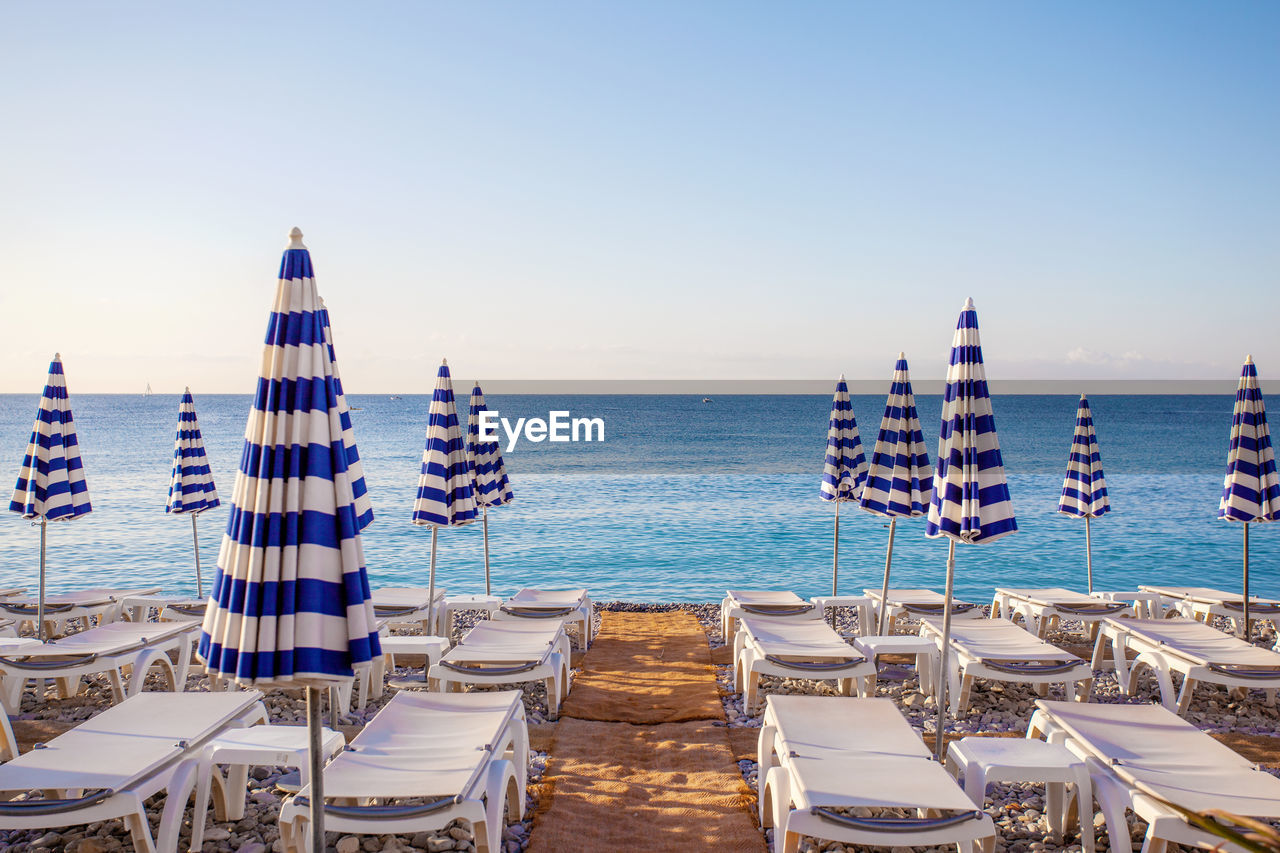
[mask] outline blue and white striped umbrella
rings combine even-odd
[[[413,508],[413,524],[432,526],[432,538],[429,577],[429,624],[433,617],[436,553],[438,531],[441,526],[459,526],[471,523],[478,515],[463,432],[458,420],[450,373],[445,359],[440,366],[430,409],[417,496]]]
[[[1090,520],[1110,511],[1110,504],[1091,412],[1087,397],[1082,394],[1079,404],[1068,465],[1058,509],[1060,513],[1085,520],[1087,581],[1089,593],[1093,591]]]
[[[166,512],[191,516],[196,566],[198,597],[204,598],[199,552],[197,515],[220,504],[210,469],[192,395],[188,386],[180,402],[175,441],[174,460]]]
[[[75,519],[92,511],[60,356],[55,354],[39,404],[32,432],[9,508],[24,518],[39,521],[41,531],[39,588],[37,618],[39,637],[44,638],[44,616],[47,522]]]
[[[914,518],[926,515],[933,486],[933,470],[927,454],[918,417],[905,353],[899,352],[885,409],[860,502],[861,509],[891,519],[881,599],[887,598],[896,525],[898,517]],[[876,631],[883,635],[886,608],[882,608]]]
[[[321,298],[319,314],[324,331],[324,337],[333,367],[334,385],[336,389],[339,415],[342,426],[342,440],[348,456],[348,472],[351,479],[359,528],[362,532],[373,520],[374,515],[364,476],[363,467],[355,440],[349,405],[346,400],[339,372],[328,310]]]
[[[255,398],[247,420],[242,458],[235,482],[213,590],[202,627],[198,652],[211,676],[230,678],[244,686],[286,685],[307,687],[312,849],[323,849],[323,780],[320,744],[320,687],[349,679],[381,653],[365,562],[335,373],[310,256],[295,227],[282,260],[274,306],[270,315]]]
[[[839,550],[839,508],[841,503],[860,500],[867,473],[867,465],[863,452],[856,422],[851,405],[845,378],[843,374],[839,378],[833,398],[828,430],[826,453],[819,497],[823,500],[835,503],[835,521],[832,596],[837,595]]]
[[[211,601],[205,616],[199,649],[209,674],[230,678],[243,685],[318,685],[350,677],[380,653],[329,348],[326,344],[311,259],[296,228],[282,262],[274,308],[270,316],[255,400],[247,421],[242,459],[236,477]]]
[[[1243,522],[1244,539],[1243,588],[1243,629],[1246,637],[1250,637],[1249,610],[1249,524],[1276,521],[1280,516],[1280,477],[1277,473],[1261,391],[1252,357],[1247,355],[1238,385],[1233,412],[1231,436],[1227,467],[1218,515],[1220,519]]]
[[[946,705],[947,673],[956,543],[977,544],[991,543],[1018,530],[1007,486],[985,374],[976,311],[970,298],[960,314],[953,340],[943,404],[934,488],[926,524],[926,536],[949,538],[943,618],[943,638],[937,692],[938,714],[935,743],[937,759],[941,762]]]
[[[487,520],[487,509],[508,504],[515,498],[505,470],[499,440],[482,441],[480,437],[480,416],[487,408],[481,387],[477,381],[471,393],[468,426],[467,449],[468,464],[472,473],[474,494],[477,505],[481,508],[484,548],[486,595],[491,593]]]

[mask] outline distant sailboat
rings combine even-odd
[[[401,401],[402,399],[403,398],[399,395],[391,395],[390,398],[391,401]]]
[[[143,396],[144,398],[152,396],[153,392],[149,382],[147,382]]]

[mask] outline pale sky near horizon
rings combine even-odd
[[[3,3],[0,17],[0,392],[38,392],[53,352],[61,351],[73,393],[155,391],[250,392],[288,228],[302,227],[331,313],[347,392],[429,393],[440,356],[448,356],[457,379],[889,377],[897,351],[906,350],[915,377],[941,377],[963,298],[976,299],[990,378],[1232,378],[1251,351],[1264,381],[1280,371],[1280,4],[1261,2],[1012,2],[604,2],[296,4]]]

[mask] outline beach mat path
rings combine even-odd
[[[623,850],[650,853],[711,849],[730,851],[765,851],[765,843],[755,819],[755,795],[743,781],[729,737],[706,636],[692,614],[678,611],[667,613],[605,612],[599,635],[585,657],[554,734],[546,773],[538,790],[539,808],[531,830],[528,853],[589,853]]]

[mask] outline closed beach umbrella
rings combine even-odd
[[[306,686],[313,850],[323,850],[323,801],[320,742],[320,689],[351,678],[380,652],[330,353],[326,344],[310,256],[296,227],[282,261],[276,297],[269,320],[256,394],[247,421],[243,451],[232,494],[228,522],[219,553],[214,587],[202,628],[198,651],[210,675],[231,679],[244,686]]]
[[[342,439],[348,458],[348,472],[351,479],[359,530],[363,531],[374,518],[371,501],[368,495],[363,469],[355,439],[349,405],[345,397],[338,367],[328,311],[321,297],[319,315],[324,331],[324,339],[327,345],[333,368],[334,385],[337,396],[337,406],[342,427]]]
[[[926,524],[926,537],[946,537],[949,541],[943,616],[943,638],[937,688],[937,722],[935,748],[938,761],[943,761],[943,736],[947,697],[947,663],[953,593],[956,544],[987,544],[1017,531],[1017,525],[1007,486],[985,374],[976,312],[971,298],[961,311],[953,340],[943,404],[934,488]]]
[[[927,512],[933,485],[933,471],[928,458],[916,409],[905,353],[899,352],[885,410],[860,501],[861,509],[890,519],[890,525],[881,600],[887,600],[896,523],[898,517],[913,518],[924,516]],[[882,606],[876,630],[877,634],[884,634],[887,608]]]
[[[166,512],[189,515],[191,519],[197,581],[197,591],[200,598],[204,598],[197,529],[197,517],[202,512],[220,505],[209,465],[192,395],[188,386],[180,402],[175,442],[174,460]]]
[[[440,366],[430,408],[417,495],[413,508],[412,520],[414,524],[430,526],[432,531],[429,577],[429,597],[428,624],[434,625],[434,596],[437,538],[440,527],[465,525],[473,521],[477,514],[471,475],[468,465],[465,438],[458,420],[450,373],[445,359]]]
[[[39,404],[31,436],[8,509],[40,524],[40,554],[37,630],[40,640],[45,640],[44,609],[46,586],[46,546],[48,521],[73,520],[92,511],[60,356],[55,354]]]
[[[1249,524],[1275,521],[1280,515],[1280,488],[1264,405],[1255,367],[1251,356],[1247,356],[1238,385],[1234,407],[1227,467],[1218,515],[1220,519],[1243,522],[1243,629],[1246,640],[1251,637],[1249,610]]]
[[[841,503],[859,501],[867,475],[867,465],[862,449],[856,421],[852,410],[845,377],[841,374],[834,393],[829,423],[824,468],[819,497],[835,504],[835,521],[832,594],[837,596],[839,549],[839,509]]]
[[[505,470],[500,444],[497,440],[482,441],[480,437],[480,416],[487,408],[481,387],[477,381],[471,393],[468,426],[467,449],[468,464],[472,473],[474,498],[481,511],[482,516],[486,595],[491,593],[487,517],[487,508],[502,506],[510,503],[515,498]]]
[[[1110,504],[1090,407],[1086,396],[1082,395],[1079,403],[1068,465],[1058,509],[1059,513],[1084,519],[1086,536],[1086,559],[1088,592],[1093,593],[1090,520],[1110,511]]]

